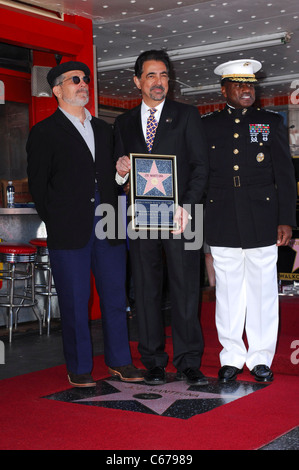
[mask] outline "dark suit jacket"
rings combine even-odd
[[[223,111],[212,113],[202,118],[205,131],[208,140],[210,167],[209,187],[206,202],[205,235],[206,240],[209,245],[233,247],[251,248],[275,244],[277,240],[277,227],[281,224],[296,226],[296,189],[293,165],[289,148],[287,132],[282,118],[279,114],[251,107],[243,114],[242,110],[231,111],[227,106]]]
[[[53,115],[35,125],[30,132],[27,144],[29,188],[36,206],[37,211],[41,218],[46,224],[49,248],[60,249],[75,249],[83,247],[87,244],[92,232],[95,212],[95,181],[97,179],[101,203],[111,204],[116,210],[117,206],[117,186],[115,182],[115,167],[113,161],[113,130],[106,122],[93,117],[91,121],[94,133],[95,143],[95,163],[86,143],[75,127],[58,108]],[[112,244],[118,242],[112,240]]]
[[[164,104],[156,134],[151,154],[172,155],[176,155],[177,159],[178,189],[178,201],[180,205],[189,204],[193,205],[200,203],[206,182],[208,173],[208,163],[206,142],[204,136],[199,112],[195,107],[166,99]],[[148,152],[142,129],[141,118],[141,104],[135,108],[117,117],[115,124],[115,159],[131,153],[140,153],[144,154]]]

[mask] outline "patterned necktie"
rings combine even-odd
[[[158,123],[155,118],[155,112],[158,111],[154,108],[152,108],[148,111],[150,111],[150,115],[147,121],[146,136],[146,140],[148,151],[151,152],[155,136]]]

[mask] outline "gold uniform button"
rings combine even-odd
[[[239,138],[239,134],[237,133],[235,133],[234,136],[235,139]]]
[[[263,153],[259,153],[256,157],[257,162],[260,163],[264,160],[264,155]]]
[[[240,119],[238,118],[236,118],[235,121],[235,123],[240,123]]]
[[[240,170],[239,169],[239,166],[238,165],[234,165],[233,169],[236,171]]]
[[[239,150],[238,149],[234,149],[233,152],[236,156],[239,152]]]

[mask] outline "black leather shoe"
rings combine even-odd
[[[254,377],[256,381],[265,382],[269,382],[273,381],[273,374],[271,370],[268,366],[261,364],[260,365],[256,365],[251,371],[251,373]]]
[[[177,380],[186,380],[187,384],[192,385],[204,385],[208,384],[208,381],[201,371],[195,368],[187,368],[182,371],[178,371],[176,377]]]
[[[227,383],[233,381],[235,381],[237,377],[237,375],[243,372],[243,369],[238,369],[237,367],[231,366],[225,365],[227,366],[222,366],[219,371],[218,374],[219,381],[222,383]]]
[[[166,382],[166,375],[165,370],[163,367],[157,366],[152,368],[147,371],[144,378],[144,382],[149,385],[158,385],[165,384]]]
[[[94,387],[96,386],[96,382],[94,381],[92,377],[89,373],[85,374],[74,374],[70,372],[68,372],[68,378],[69,382],[72,386],[81,388],[86,387]]]

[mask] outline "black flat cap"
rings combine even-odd
[[[52,89],[53,88],[55,80],[57,77],[66,72],[74,70],[78,70],[82,71],[88,76],[90,75],[90,71],[89,67],[85,64],[81,62],[75,61],[70,61],[58,65],[54,67],[48,72],[47,76],[47,80]]]

